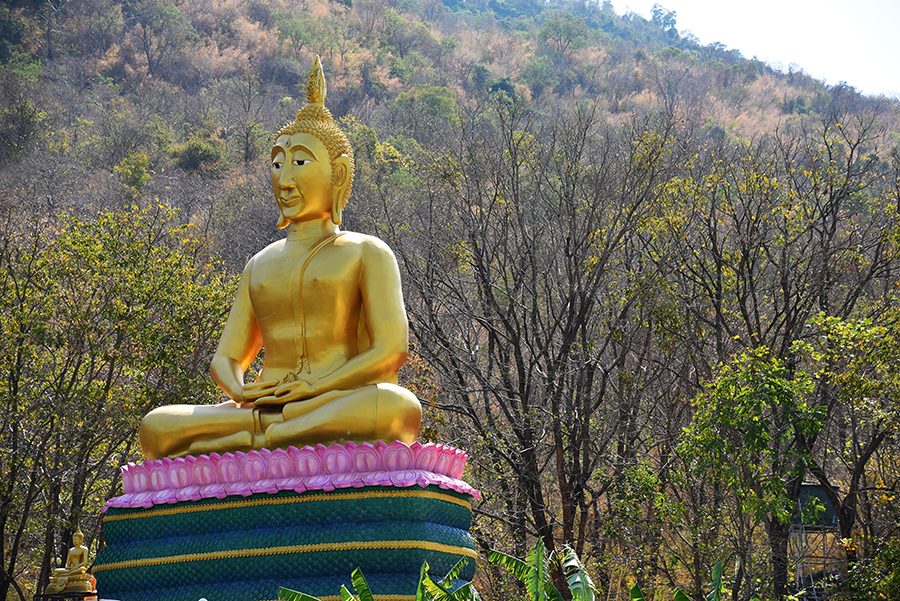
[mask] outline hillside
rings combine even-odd
[[[846,85],[829,87],[801,72],[782,73],[716,44],[703,46],[679,35],[673,15],[661,7],[650,22],[635,14],[615,15],[609,3],[554,4],[521,2],[355,2],[205,2],[56,0],[40,3],[4,4],[0,17],[0,59],[9,82],[5,87],[2,158],[6,163],[26,148],[25,139],[45,130],[48,120],[79,142],[80,163],[107,174],[131,154],[146,153],[150,168],[191,170],[199,164],[178,150],[186,150],[223,171],[252,162],[264,153],[268,135],[303,103],[297,97],[312,54],[321,54],[329,71],[332,112],[338,117],[351,116],[388,138],[400,126],[417,138],[411,115],[423,103],[440,117],[451,115],[456,106],[478,102],[492,92],[505,89],[544,114],[588,100],[596,102],[605,119],[613,121],[654,110],[674,111],[707,134],[754,138],[809,116],[823,116],[835,110],[876,110],[889,130],[896,131],[898,101],[863,97]],[[88,142],[104,138],[100,148]]]
[[[119,490],[118,466],[141,459],[136,434],[139,417],[160,403],[213,401],[218,393],[206,375],[236,276],[254,253],[278,236],[267,165],[272,135],[303,106],[307,71],[318,53],[328,77],[328,106],[352,140],[358,169],[344,226],[383,237],[398,255],[413,338],[403,376],[425,405],[424,439],[453,443],[470,453],[468,479],[483,492],[473,533],[482,553],[493,547],[522,557],[537,536],[550,548],[569,544],[581,555],[606,599],[624,598],[633,582],[667,599],[675,586],[702,600],[712,565],[721,560],[732,599],[781,598],[795,587],[791,523],[806,485],[822,485],[839,519],[829,543],[844,559],[838,579],[850,599],[895,591],[900,497],[897,288],[900,284],[900,100],[863,96],[847,85],[828,86],[800,71],[783,72],[717,44],[704,46],[679,32],[674,14],[658,5],[651,19],[614,13],[610,3],[503,0],[35,0],[0,4],[0,248],[2,468],[0,503],[4,569],[0,597],[23,600],[44,581],[80,520],[88,545],[100,545],[99,507]],[[511,599],[510,583],[486,567],[477,576],[484,599]]]

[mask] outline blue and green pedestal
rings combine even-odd
[[[250,453],[212,457],[203,469],[215,468],[216,482],[207,471],[206,484],[196,481],[191,458],[129,466],[133,471],[143,469],[147,478],[132,478],[129,493],[109,503],[103,524],[105,544],[92,568],[101,597],[123,601],[259,601],[276,600],[279,586],[294,589],[324,599],[337,599],[341,584],[351,590],[350,573],[360,567],[378,601],[414,600],[422,562],[428,562],[431,575],[443,576],[463,557],[469,560],[461,576],[466,581],[474,576],[476,551],[470,534],[471,500],[477,493],[455,477],[462,470],[434,464],[417,466],[415,451],[407,462],[374,464],[370,461],[337,461],[327,458],[334,447],[313,449],[322,460],[317,474],[302,473],[317,468],[309,453],[293,463],[295,470],[263,469],[272,457],[264,451],[261,464]],[[408,469],[352,470],[373,465],[378,468],[404,467]]]

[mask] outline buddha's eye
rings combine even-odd
[[[311,160],[301,159],[294,159],[293,164],[297,166],[302,166],[304,165],[312,162]]]
[[[282,168],[283,166],[283,162],[273,161],[272,166],[273,170],[278,170]]]

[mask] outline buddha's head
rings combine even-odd
[[[73,539],[74,546],[81,546],[84,539],[84,535],[79,527],[73,535]]]
[[[279,131],[272,149],[272,186],[280,209],[279,228],[286,227],[289,223],[318,219],[327,213],[335,224],[340,224],[343,210],[351,191],[354,173],[354,163],[351,146],[345,134],[336,126],[329,110],[325,108],[326,86],[320,59],[317,55],[307,80],[307,105],[298,112],[294,120]]]

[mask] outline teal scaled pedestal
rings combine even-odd
[[[103,522],[105,545],[92,568],[100,596],[123,601],[259,601],[276,599],[279,587],[286,587],[325,599],[337,599],[341,583],[351,590],[350,573],[359,566],[378,601],[413,600],[422,563],[427,560],[432,575],[443,576],[463,557],[469,560],[460,578],[470,581],[475,571],[475,545],[469,533],[472,496],[432,485],[407,487],[375,486],[325,491],[263,493],[179,502],[147,508],[109,508]]]

